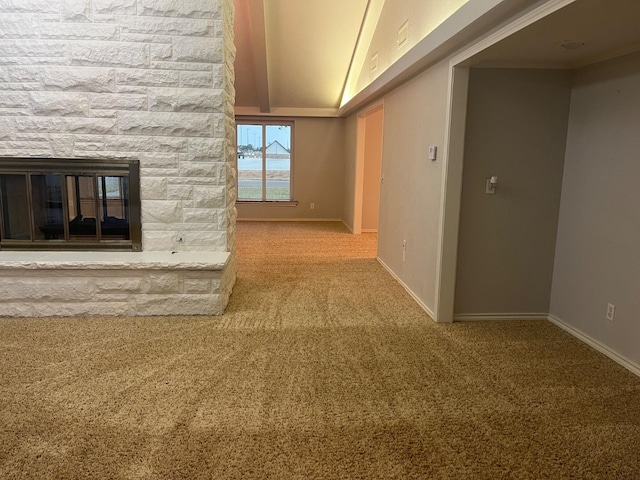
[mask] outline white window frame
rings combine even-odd
[[[262,199],[242,199],[238,197],[236,202],[240,204],[258,204],[282,206],[295,206],[298,202],[294,201],[294,154],[295,122],[290,119],[267,119],[251,117],[236,117],[236,124],[238,128],[241,125],[253,125],[262,127],[262,146],[261,150],[262,160]],[[266,163],[267,159],[266,152],[267,145],[266,138],[266,130],[267,126],[286,126],[290,128],[290,134],[289,153],[290,157],[289,172],[289,198],[281,200],[270,200],[266,199],[267,190],[266,187]],[[236,190],[239,194],[239,190],[239,173],[236,176]],[[236,155],[236,172],[239,172],[238,168],[238,155]]]

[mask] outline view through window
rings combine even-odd
[[[269,123],[237,121],[237,140],[238,150],[237,155],[238,201],[291,201],[293,196],[291,178],[292,166],[292,157],[291,152],[293,123]]]

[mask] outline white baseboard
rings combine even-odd
[[[548,320],[557,326],[590,346],[608,357],[631,372],[640,377],[640,365],[637,364],[627,359],[600,342],[576,329],[554,315],[548,314]]]
[[[350,233],[353,234],[353,228],[349,225],[348,225],[346,221],[342,220],[343,225],[347,228]]]
[[[432,320],[435,320],[435,316],[429,307],[425,304],[422,301],[386,264],[378,257],[377,260],[387,271],[409,294],[426,313],[430,316]]]
[[[378,229],[361,229],[361,232],[364,233],[377,233],[378,231]]]
[[[252,222],[340,222],[344,223],[341,219],[335,218],[237,218],[237,222],[247,222],[251,221]]]
[[[472,321],[484,321],[507,320],[548,320],[548,314],[544,313],[484,313],[482,314],[455,314],[453,318],[455,322]]]

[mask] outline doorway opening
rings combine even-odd
[[[382,156],[383,142],[384,108],[382,102],[378,102],[365,110],[358,115],[357,132],[356,167],[354,205],[354,219],[353,234],[370,233],[378,233],[380,195],[382,184]]]

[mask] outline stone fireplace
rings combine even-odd
[[[43,188],[51,196],[58,185],[64,205],[36,218],[31,207],[30,222],[3,225],[0,251],[0,316],[23,316],[117,314],[128,315],[221,314],[228,301],[235,278],[234,246],[235,216],[235,162],[233,4],[231,0],[31,0],[27,2],[0,2],[0,160],[12,159],[14,171],[4,170],[0,161],[0,178],[4,172],[4,192],[24,189],[31,204]],[[8,176],[20,169],[20,158],[24,166],[43,160],[59,166],[63,160],[68,170],[28,171],[24,180]],[[135,164],[139,176],[114,173],[117,166]],[[134,195],[139,193],[139,221],[127,210]],[[90,173],[84,167],[92,162],[107,168],[105,173]]]

